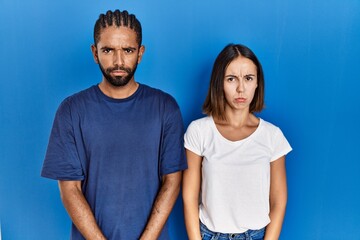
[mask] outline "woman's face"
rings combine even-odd
[[[250,59],[240,56],[231,62],[226,69],[225,73],[224,82],[224,92],[226,100],[226,106],[231,108],[235,110],[249,110],[250,103],[252,102],[257,86],[257,68],[255,64]]]

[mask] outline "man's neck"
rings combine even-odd
[[[118,99],[122,99],[130,97],[131,95],[135,93],[138,88],[139,84],[133,79],[128,82],[129,83],[124,86],[114,86],[109,83],[106,79],[103,79],[101,83],[98,85],[101,91],[107,96],[111,98]]]

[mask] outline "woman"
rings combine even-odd
[[[254,53],[247,46],[230,44],[221,51],[214,64],[208,94],[203,106],[203,111],[207,116],[192,122],[189,126],[185,135],[185,145],[188,162],[188,169],[184,172],[183,181],[183,194],[186,229],[190,240],[207,239],[258,239],[273,240],[279,238],[286,207],[287,193],[285,162],[285,155],[292,150],[289,144],[279,128],[266,121],[255,116],[253,112],[260,112],[264,106],[264,78],[261,65]]]

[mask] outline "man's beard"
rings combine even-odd
[[[131,68],[133,69],[119,66],[114,66],[116,67],[104,69],[100,62],[99,65],[99,66],[102,73],[105,79],[112,85],[118,87],[124,86],[128,84],[128,83],[132,78],[133,77],[137,67],[137,63],[136,62],[133,68]],[[117,70],[121,70],[126,72],[128,74],[125,76],[117,76],[113,77],[111,76],[111,72]]]

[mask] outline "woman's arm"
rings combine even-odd
[[[285,159],[285,155],[280,158],[270,163],[270,212],[269,216],[271,221],[269,225],[266,228],[266,232],[264,240],[276,240],[279,238],[280,234],[285,213],[286,206],[287,200],[287,185],[286,180]]]
[[[91,209],[82,192],[81,187],[81,181],[59,181],[59,185],[61,197],[63,204],[69,215],[71,219],[77,228],[81,233],[85,239],[93,239],[104,240],[106,239],[102,233],[96,222],[95,218]]]
[[[184,205],[184,209],[185,223],[188,236],[190,240],[201,240],[200,228],[199,219],[199,197],[201,182],[201,171],[202,157],[186,149],[186,154],[188,162],[188,169],[184,171],[183,176],[183,185],[182,192]]]

